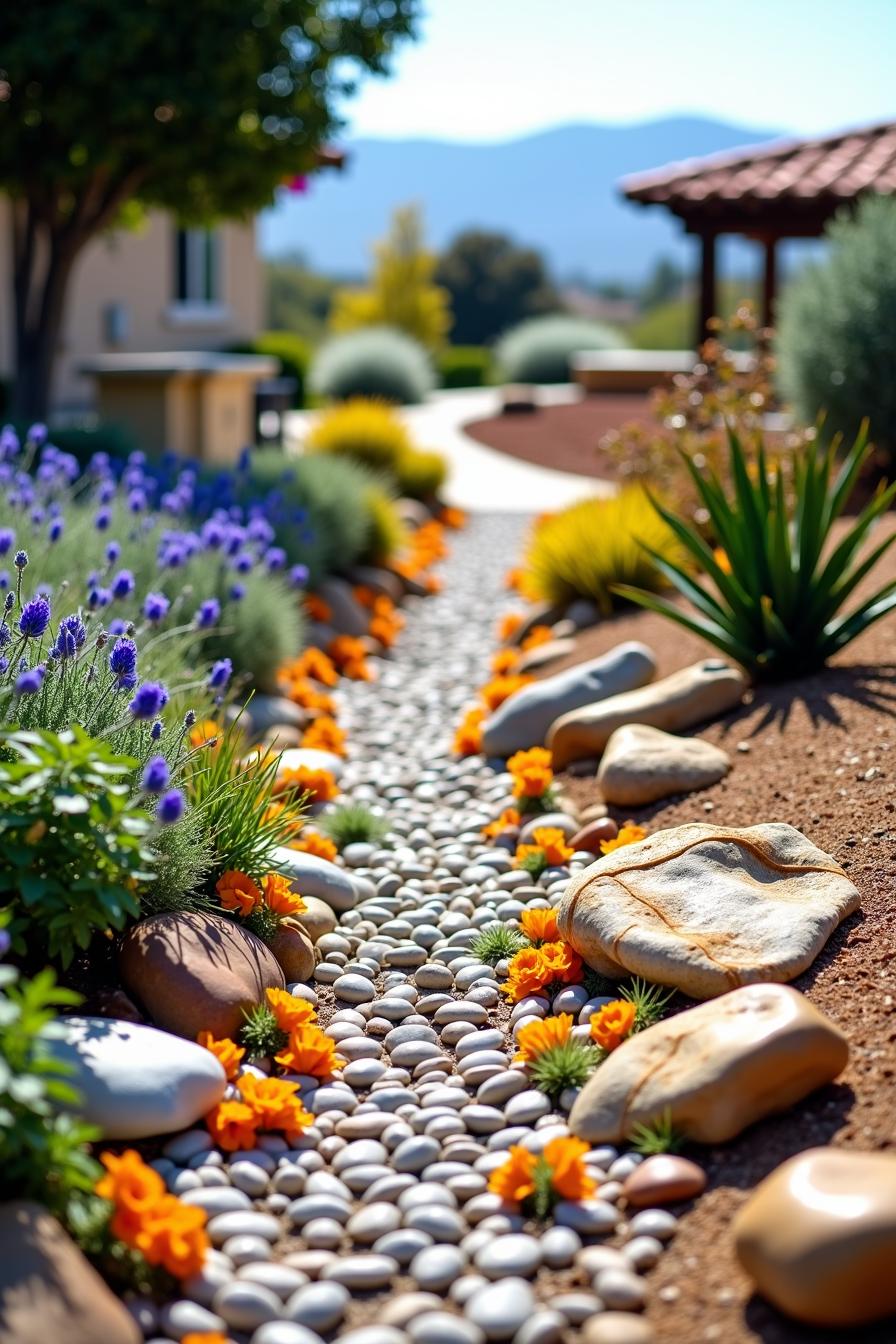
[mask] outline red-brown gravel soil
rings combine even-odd
[[[470,436],[496,450],[525,461],[557,470],[611,480],[616,474],[615,466],[599,447],[600,440],[609,431],[631,421],[646,423],[656,422],[650,410],[650,400],[647,394],[596,394],[571,404],[543,407],[532,412],[503,415],[467,424],[464,429]]]
[[[730,1219],[760,1179],[789,1156],[808,1147],[829,1143],[866,1150],[896,1149],[896,972],[896,616],[889,616],[838,656],[831,668],[797,683],[756,690],[750,703],[699,733],[730,752],[734,766],[728,778],[707,791],[639,810],[634,818],[653,830],[697,820],[739,827],[766,821],[785,821],[799,828],[844,866],[862,894],[862,909],[839,929],[813,967],[793,983],[847,1033],[852,1059],[843,1077],[782,1116],[762,1122],[728,1146],[694,1152],[710,1173],[709,1191],[683,1216],[678,1237],[651,1276],[650,1315],[661,1343],[778,1344],[894,1344],[896,1320],[855,1330],[818,1331],[790,1323],[754,1295],[735,1262],[730,1235]],[[662,676],[710,652],[698,639],[651,613],[627,614],[581,635],[573,662],[604,652],[622,639],[639,638],[654,648]],[[584,777],[562,776],[563,789],[581,805],[600,800],[592,771]],[[896,557],[892,553],[876,578],[896,578]]]

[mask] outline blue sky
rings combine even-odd
[[[896,0],[429,0],[421,38],[401,51],[389,80],[368,79],[347,108],[350,134],[471,140],[503,139],[567,122],[632,122],[688,112],[752,126],[779,126],[805,135],[896,116],[893,70],[896,53]]]

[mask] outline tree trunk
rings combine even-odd
[[[54,362],[61,332],[67,291],[75,259],[88,238],[70,234],[63,239],[39,220],[30,204],[18,201],[13,205],[14,331],[15,370],[12,403],[13,418],[23,421],[44,420],[48,413]]]

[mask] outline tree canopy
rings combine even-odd
[[[506,330],[528,317],[555,310],[560,305],[542,257],[535,249],[520,246],[511,238],[501,233],[470,229],[458,234],[439,260],[435,278],[449,293],[454,319],[450,338],[456,344],[488,344]]]

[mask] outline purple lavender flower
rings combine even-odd
[[[15,693],[19,695],[32,694],[39,692],[43,683],[46,669],[42,664],[19,673],[14,685]]]
[[[147,508],[148,502],[147,496],[144,490],[140,488],[132,488],[127,497],[127,501],[128,509],[133,513],[139,513],[143,511]]]
[[[98,531],[104,531],[109,528],[111,521],[111,511],[104,507],[99,509],[94,518],[94,525]]]
[[[206,629],[216,624],[220,617],[220,604],[217,599],[211,598],[203,601],[197,611],[195,618],[196,625],[200,629]]]
[[[11,641],[12,636],[8,625],[5,620],[0,623],[0,648],[6,647]]]
[[[4,957],[8,951],[11,944],[11,937],[7,930],[3,929],[0,929],[0,958]]]
[[[130,633],[129,628],[129,623],[122,618],[115,618],[109,622],[108,630],[110,635],[117,636],[124,635]]]
[[[59,631],[51,652],[57,659],[64,660],[73,658],[86,641],[86,630],[83,623],[77,613],[66,617],[60,622]]]
[[[166,615],[170,607],[170,601],[164,593],[147,593],[143,606],[143,613],[146,619],[153,623],[161,621]]]
[[[157,720],[153,722],[150,731],[150,736],[152,741],[156,742],[162,737],[163,725],[161,720]]]
[[[176,824],[184,814],[185,806],[184,794],[178,789],[171,789],[160,797],[156,812],[159,821],[164,825]]]
[[[128,597],[133,593],[135,586],[134,576],[130,570],[124,569],[114,576],[112,582],[112,594],[114,598],[121,599]]]
[[[91,610],[101,609],[109,605],[112,599],[112,595],[109,589],[102,587],[97,587],[90,590],[88,597],[88,605]]]
[[[64,529],[64,520],[60,517],[55,517],[52,521],[48,530],[48,539],[51,544],[56,543],[62,536]]]
[[[0,531],[0,554],[6,554],[11,547],[15,538],[15,534],[12,529],[2,528]]]
[[[21,549],[16,552],[14,559],[14,563],[16,568],[21,571],[28,565],[28,556],[26,551]]]
[[[39,639],[43,636],[49,624],[51,613],[50,603],[44,596],[38,596],[25,603],[18,622],[18,629],[25,638]]]
[[[296,588],[303,588],[307,583],[309,576],[309,570],[307,566],[303,564],[296,564],[291,567],[288,573],[288,577],[291,585]]]
[[[0,657],[0,674],[4,673],[8,670],[9,666],[9,659],[5,657]]]
[[[28,430],[26,436],[27,441],[38,447],[46,443],[48,433],[47,426],[40,422],[35,422]]]
[[[152,794],[161,794],[167,787],[170,781],[170,772],[166,758],[160,755],[149,759],[142,775],[141,787],[144,792]]]
[[[253,568],[254,562],[254,557],[250,551],[241,551],[235,557],[233,561],[233,568],[239,573],[248,573]]]
[[[263,545],[267,545],[274,540],[275,533],[269,522],[259,515],[255,515],[249,521],[246,531],[248,538]]]
[[[115,496],[115,485],[113,481],[106,479],[101,482],[98,491],[98,500],[100,504],[105,505],[111,503]]]
[[[120,556],[121,550],[120,543],[116,540],[112,540],[105,546],[105,555],[106,559],[109,564],[114,564]],[[122,574],[127,574],[129,571],[122,571]]]
[[[230,599],[234,601],[240,601],[245,597],[246,589],[244,584],[237,582],[231,585],[229,592]]]
[[[190,709],[185,712],[183,723],[185,729],[188,729],[195,725],[196,721],[196,714],[194,710]]]
[[[219,549],[224,543],[226,536],[225,525],[218,518],[210,518],[203,524],[200,535],[204,545],[209,549]]]
[[[134,718],[141,721],[155,719],[168,701],[169,697],[167,689],[160,683],[144,682],[137,690],[128,707]]]
[[[212,666],[208,679],[208,687],[211,689],[222,689],[229,681],[232,674],[232,661],[228,657],[215,662]]]
[[[279,547],[270,547],[266,552],[264,557],[267,567],[270,572],[275,572],[281,570],[285,567],[287,556],[285,550]]]
[[[118,638],[115,643],[109,655],[109,667],[115,677],[120,688],[131,690],[136,683],[137,653],[137,646],[131,638]]]

